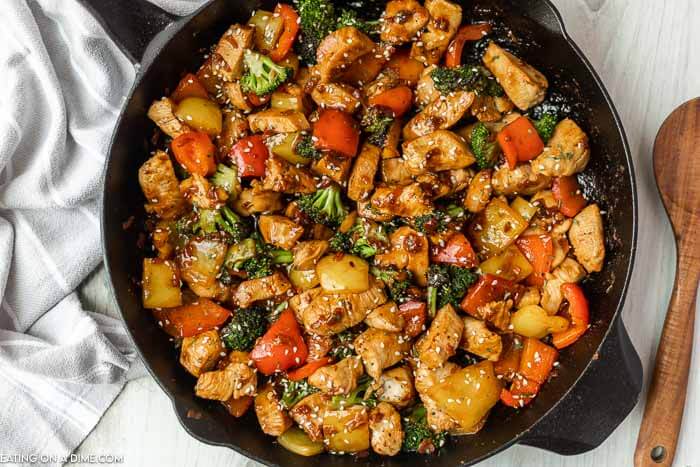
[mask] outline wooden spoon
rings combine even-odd
[[[692,350],[696,294],[700,270],[700,97],[677,107],[662,125],[655,142],[653,156],[654,170],[659,190],[674,231],[677,249],[677,266],[674,286],[657,353],[655,367],[648,395],[635,453],[635,467],[672,466],[683,416]]]

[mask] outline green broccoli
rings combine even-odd
[[[290,264],[293,260],[293,253],[288,250],[267,248],[266,250],[257,252],[256,256],[243,261],[240,266],[240,270],[247,272],[248,279],[252,279],[269,276],[273,273],[273,267],[276,265]]]
[[[326,225],[332,227],[337,226],[344,219],[348,212],[342,202],[340,190],[337,186],[332,185],[325,188],[319,189],[315,193],[302,196],[298,200],[298,205],[301,211],[308,215],[314,222]]]
[[[329,34],[336,29],[337,21],[334,5],[330,0],[296,0],[296,4],[300,19],[301,33],[296,43],[297,52],[303,62],[307,65],[312,65],[316,63],[316,50],[323,39]]]
[[[493,168],[497,163],[499,155],[499,147],[494,138],[491,132],[484,123],[478,122],[473,126],[471,133],[471,149],[475,156],[478,167],[481,169]]]
[[[404,435],[402,447],[402,452],[416,452],[422,454],[430,454],[444,445],[446,440],[447,432],[442,432],[436,433],[431,430],[427,422],[427,411],[423,405],[419,404],[413,408],[410,414],[402,420]]]
[[[224,206],[219,209],[204,209],[198,211],[198,221],[192,225],[192,231],[196,234],[200,233],[206,235],[213,234],[218,232],[222,233],[227,241],[231,243],[235,243],[240,241],[244,238],[249,235],[252,229],[248,221],[242,218],[234,212],[228,206]]]
[[[443,94],[448,94],[459,90],[472,91],[477,94],[498,97],[502,96],[504,93],[503,89],[487,69],[479,65],[466,65],[452,68],[442,67],[438,67],[431,71],[430,75],[433,81],[435,88]]]
[[[370,258],[378,252],[377,248],[370,240],[361,223],[356,223],[352,228],[345,232],[336,232],[329,242],[330,249],[336,252],[342,252],[359,256],[366,259]],[[379,240],[382,240],[381,235],[372,235]]]
[[[292,75],[292,70],[278,65],[269,57],[247,49],[244,56],[244,61],[246,72],[241,78],[240,82],[243,92],[252,92],[259,96],[263,96],[271,93]]]
[[[306,379],[295,381],[290,380],[286,378],[281,378],[277,384],[282,388],[282,395],[280,401],[281,406],[286,410],[290,409],[300,401],[306,397],[319,391],[318,389],[310,385]]]
[[[465,210],[457,205],[451,204],[443,210],[434,210],[433,212],[416,217],[413,221],[413,225],[416,230],[423,233],[428,233],[443,232],[447,230],[451,221],[465,216]]]
[[[309,159],[316,160],[320,159],[323,155],[323,153],[317,149],[315,147],[312,136],[309,134],[302,134],[296,141],[294,147],[294,152],[298,155],[305,158]]]
[[[558,118],[556,114],[548,112],[542,115],[540,119],[534,122],[534,126],[541,137],[545,144],[550,140],[554,132],[556,126],[558,122]]]
[[[388,115],[384,109],[379,107],[370,107],[363,115],[360,122],[362,129],[367,135],[367,141],[376,146],[382,147],[385,143],[390,129],[393,123],[394,119],[391,115]]]
[[[371,384],[372,380],[369,376],[365,375],[358,381],[356,388],[346,395],[335,395],[331,400],[330,405],[336,410],[342,409],[354,405],[360,404],[369,408],[376,407],[378,400],[375,393],[368,395],[367,392]]]
[[[221,331],[221,338],[225,346],[230,350],[248,352],[253,348],[256,340],[266,332],[267,327],[266,310],[261,307],[252,307],[250,308],[237,310],[229,322]]]
[[[337,252],[348,252],[353,248],[352,233],[350,232],[343,232],[337,231],[329,241],[329,247],[332,251]]]
[[[350,356],[355,355],[354,346],[354,341],[361,332],[358,327],[347,329],[335,335],[333,348],[329,351],[329,355],[338,361]]]
[[[355,255],[366,259],[370,258],[376,255],[377,251],[376,247],[370,243],[368,239],[363,237],[355,241],[355,242],[350,252]]]
[[[236,167],[230,167],[221,163],[217,165],[217,170],[211,180],[214,185],[221,188],[226,191],[230,198],[236,199],[241,190],[241,184]]]
[[[337,21],[337,28],[348,27],[348,26],[353,27],[368,35],[374,35],[379,33],[380,24],[380,20],[364,20],[359,17],[356,11],[343,9]]]
[[[428,286],[427,290],[429,315],[434,316],[437,310],[448,304],[458,307],[467,290],[477,279],[477,275],[468,269],[449,264],[432,264],[429,269],[427,274]]]

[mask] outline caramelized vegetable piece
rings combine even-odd
[[[559,316],[551,316],[547,314],[545,310],[536,305],[530,305],[519,309],[512,315],[511,322],[514,332],[520,335],[540,339],[551,333],[560,333],[569,327],[569,323],[567,319]]]
[[[350,453],[362,451],[369,449],[370,445],[370,438],[367,409],[359,404],[342,410],[328,411],[323,420],[323,425],[324,443],[329,451],[335,453]]]
[[[369,100],[369,105],[384,107],[390,109],[397,118],[402,116],[408,112],[412,104],[412,99],[413,95],[411,89],[407,86],[398,86],[371,97]]]
[[[317,370],[320,368],[330,364],[333,360],[329,357],[323,357],[317,360],[310,361],[304,366],[292,371],[287,374],[287,378],[292,381],[297,381],[302,380],[310,376]]]
[[[327,292],[336,293],[356,293],[363,292],[369,289],[369,264],[363,259],[353,255],[344,254],[326,256],[319,261],[316,267],[316,271],[319,278],[322,289]]]
[[[308,457],[318,455],[324,451],[324,444],[321,442],[312,441],[305,432],[296,426],[295,426],[290,428],[277,438],[277,442],[286,449],[296,454]]]
[[[175,110],[175,115],[189,126],[213,136],[220,134],[222,130],[222,114],[217,104],[210,100],[197,97],[188,97],[179,102]]]
[[[427,306],[425,302],[422,302],[413,300],[404,303],[399,306],[400,313],[405,323],[404,332],[403,332],[407,337],[412,338],[417,336],[425,330],[425,325],[427,318]]]
[[[476,266],[478,262],[476,255],[468,239],[462,233],[454,232],[445,242],[443,246],[438,245],[433,252],[432,259],[433,262],[454,264],[461,267],[470,268]]]
[[[532,274],[528,279],[528,284],[540,286],[544,284],[544,275],[550,271],[553,258],[553,246],[552,237],[547,234],[536,234],[534,235],[525,235],[519,238],[516,243],[518,248],[532,265]]]
[[[501,402],[510,407],[518,409],[523,407],[530,403],[538,393],[541,385],[534,381],[530,381],[521,376],[517,376],[513,381],[509,389],[504,388],[501,392],[500,397]]]
[[[422,62],[410,57],[408,51],[404,50],[399,50],[394,54],[386,65],[386,69],[394,70],[398,75],[400,81],[410,87],[415,87],[419,81],[425,67]]]
[[[212,175],[216,169],[216,162],[214,156],[216,149],[209,136],[203,132],[189,132],[181,135],[174,139],[171,144],[172,151],[176,159],[189,173],[204,176]]]
[[[555,362],[558,357],[558,351],[554,348],[546,344],[535,338],[529,337],[525,339],[520,362],[519,373],[529,381],[533,381],[539,384],[543,383],[547,380]]]
[[[529,261],[517,247],[512,245],[498,255],[490,258],[479,265],[479,267],[483,273],[491,274],[510,281],[519,282],[532,274],[533,268]]]
[[[556,177],[553,182],[552,191],[554,197],[559,203],[559,209],[566,217],[574,217],[586,206],[587,202],[582,193],[577,180],[575,176],[565,176],[561,177]]]
[[[478,23],[460,27],[455,37],[448,47],[445,57],[445,66],[450,67],[457,67],[461,65],[461,59],[464,46],[467,41],[478,41],[491,32],[491,25],[487,23]]]
[[[253,135],[241,139],[234,145],[231,151],[231,155],[235,162],[238,169],[238,173],[239,177],[262,177],[265,173],[265,165],[266,161],[269,156],[269,152],[261,135]]]
[[[307,346],[301,335],[300,329],[292,311],[288,309],[281,313],[280,317],[273,323],[265,334],[260,338],[251,352],[251,358],[260,372],[265,375],[270,375],[277,371],[284,371],[293,367],[299,366],[305,362],[308,354]]]
[[[230,311],[218,305],[211,300],[204,298],[199,298],[196,302],[169,309],[160,309],[154,310],[154,314],[159,324],[165,332],[174,337],[187,337],[196,335],[203,332],[211,330],[223,324],[231,315]]]
[[[561,349],[573,344],[586,332],[590,324],[590,320],[588,303],[582,289],[576,284],[568,283],[562,285],[561,288],[567,301],[569,302],[569,313],[571,320],[571,327],[564,331],[552,335],[552,342],[556,348]]]
[[[537,131],[530,121],[527,117],[520,117],[499,131],[497,136],[497,140],[506,158],[510,168],[514,169],[518,161],[522,162],[532,160],[541,154],[544,149],[544,144]]]
[[[483,274],[479,279],[476,284],[472,285],[460,305],[462,309],[471,315],[478,317],[478,309],[483,306],[491,302],[502,300],[507,293],[511,293],[515,288],[516,284],[514,282],[500,278],[491,274]]]
[[[515,242],[522,232],[528,227],[528,223],[522,217],[503,201],[495,197],[487,206],[485,210],[478,214],[469,226],[469,232],[470,238],[474,240],[476,246],[481,253],[487,255],[493,255],[502,251]]]
[[[299,17],[292,6],[278,2],[273,13],[282,19],[283,29],[279,38],[276,47],[268,55],[273,61],[278,62],[282,60],[287,56],[293,45],[299,30]]]
[[[205,99],[209,98],[206,88],[202,85],[196,75],[188,72],[180,81],[174,92],[170,96],[173,101],[178,102],[189,97],[197,97]]]
[[[346,157],[352,158],[356,155],[359,143],[360,132],[357,123],[350,114],[334,109],[327,109],[322,111],[317,122],[313,125],[313,134],[316,148],[321,150],[330,151],[335,151]]]
[[[171,261],[149,258],[145,258],[143,262],[142,299],[144,308],[168,308],[177,307],[182,304],[182,298],[180,286],[180,277],[176,264]]]

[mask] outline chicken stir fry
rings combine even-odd
[[[591,322],[582,280],[605,267],[604,210],[583,194],[577,178],[593,156],[583,123],[548,100],[552,91],[546,75],[514,54],[488,23],[474,23],[462,6],[447,0],[389,0],[380,18],[370,18],[354,3],[344,9],[326,0],[300,0],[293,6],[279,3],[273,11],[257,10],[246,24],[231,24],[197,72],[185,74],[173,92],[153,102],[147,115],[159,129],[159,141],[139,171],[153,255],[143,261],[143,307],[151,310],[160,327],[179,342],[179,362],[191,376],[195,396],[222,403],[234,418],[254,410],[262,431],[298,455],[433,453],[449,443],[450,437],[479,432],[495,404],[523,410],[555,373],[559,352],[583,337]]]

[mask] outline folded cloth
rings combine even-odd
[[[138,360],[120,320],[84,310],[74,290],[100,262],[99,213],[98,205],[103,164],[116,117],[135,76],[134,68],[107,36],[104,30],[77,0],[1,0],[0,13],[3,24],[0,30],[0,161],[0,379],[0,456],[67,456],[80,444],[123,388],[131,365]],[[187,13],[201,4],[203,0],[152,0],[172,13]]]

